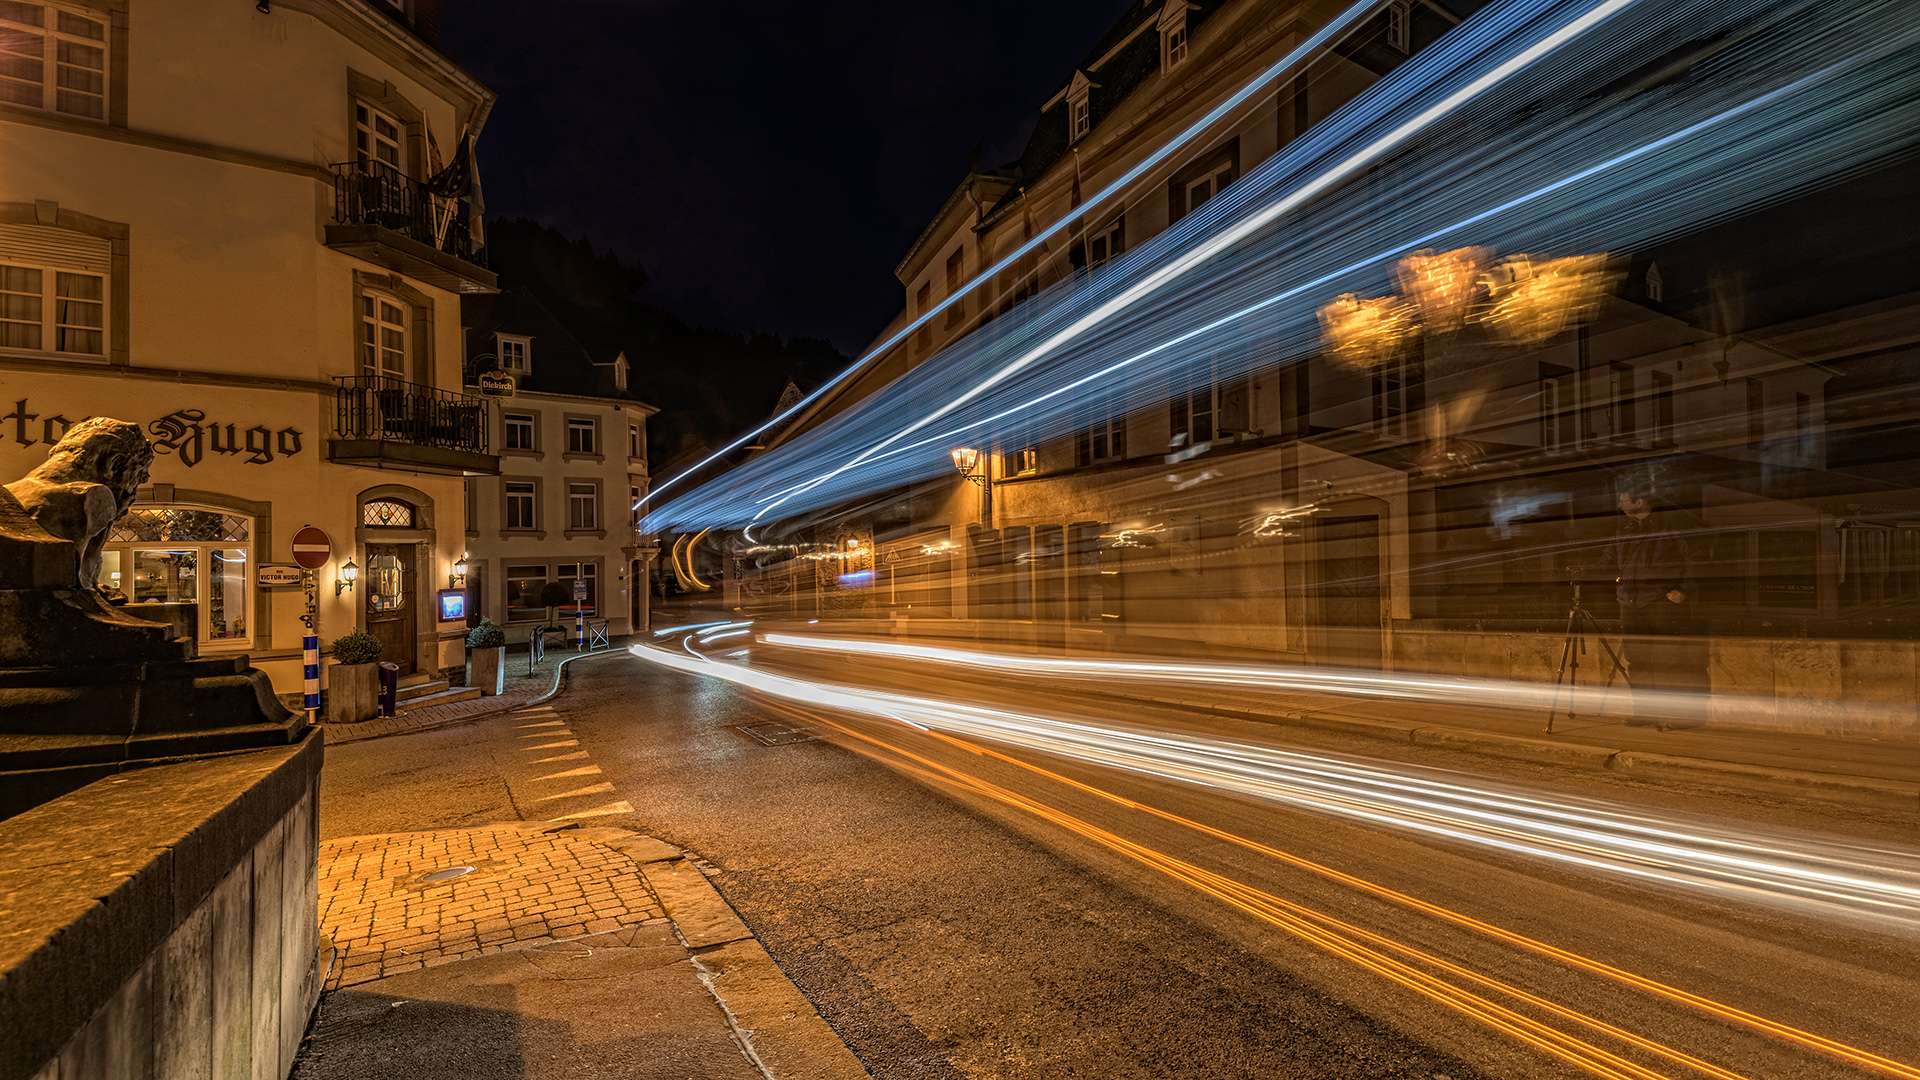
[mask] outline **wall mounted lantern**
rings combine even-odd
[[[465,588],[469,570],[468,555],[464,551],[462,555],[451,567],[449,573],[449,588]]]
[[[352,588],[358,576],[359,567],[349,558],[339,569],[336,578],[336,596],[346,589]]]

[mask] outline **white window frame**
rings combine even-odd
[[[359,368],[364,375],[405,380],[411,351],[412,309],[410,304],[396,296],[367,288],[360,293],[360,310],[357,314],[360,326],[359,349]],[[388,368],[387,359],[397,355],[399,364],[398,370]],[[387,334],[398,331],[398,349],[393,347]],[[398,312],[399,322],[387,318],[387,306]]]
[[[1187,4],[1182,0],[1171,0],[1163,10],[1158,22],[1161,50],[1161,65],[1163,72],[1170,71],[1184,63],[1189,55],[1189,35],[1187,23]]]
[[[552,572],[549,581],[566,581],[571,589],[571,582],[576,578],[585,578],[592,582],[589,589],[589,597],[593,604],[594,612],[587,618],[598,619],[608,617],[602,614],[605,607],[604,598],[600,595],[599,566],[598,561],[582,560],[578,562],[560,563],[552,564]],[[565,626],[565,613],[556,612],[557,617],[561,617]],[[570,567],[574,571],[570,574],[565,573]]]
[[[38,328],[38,346],[5,344],[5,337],[0,335],[0,349],[106,361],[110,340],[109,310],[111,282],[107,273],[54,265],[45,262],[24,260],[0,255],[0,265],[12,270],[39,275],[37,292],[7,288],[9,284],[24,284],[4,281],[7,275],[0,276],[0,325]],[[98,283],[98,299],[60,295],[65,279],[90,279]],[[33,297],[38,306],[38,317],[34,319],[6,317],[10,297]],[[64,347],[68,332],[97,335],[98,349],[80,349]],[[77,307],[90,310],[97,320],[95,325],[70,320]]]
[[[537,413],[529,412],[503,412],[502,450],[538,452],[539,448],[538,432],[539,426],[539,418]],[[516,429],[525,429],[528,446],[514,446],[512,437]],[[521,419],[525,423],[516,423]]]
[[[399,173],[405,175],[405,146],[406,124],[397,117],[364,98],[356,98],[354,102],[354,150],[356,164],[363,170],[373,161],[385,165]],[[382,122],[391,127],[393,133],[390,137],[381,130]],[[390,157],[381,151],[390,151]]]
[[[27,96],[27,80],[0,76],[0,90],[14,90],[14,94],[0,98],[5,104],[107,122],[110,106],[113,28],[102,12],[74,10],[47,3],[33,3],[43,14],[41,26],[0,17],[0,31],[40,39],[42,74],[38,82],[39,104],[14,99]],[[62,71],[94,72],[97,77],[97,89],[61,86]],[[98,38],[71,29],[67,22],[93,24],[101,31]],[[83,51],[97,52],[97,65],[77,62]],[[24,60],[34,59],[27,54],[9,52],[4,54]],[[77,109],[69,106],[84,103],[98,108]]]
[[[1206,169],[1204,175],[1186,183],[1182,195],[1185,209],[1183,213],[1192,213],[1207,201],[1216,196],[1236,179],[1230,158],[1223,157]],[[1197,200],[1193,197],[1203,185],[1207,189]]]
[[[629,432],[629,449],[628,456],[630,461],[644,460],[644,452],[640,431],[640,425],[636,422],[630,422],[628,426]]]
[[[104,551],[117,554],[122,574],[127,573],[133,565],[137,551],[164,552],[195,551],[196,575],[194,603],[197,609],[196,636],[202,652],[243,650],[252,647],[255,637],[254,567],[257,563],[255,550],[258,522],[254,517],[223,507],[182,504],[153,505],[141,504],[137,510],[191,510],[238,517],[246,521],[247,540],[184,541],[144,540],[112,542],[104,546]],[[216,639],[210,637],[211,575],[212,552],[236,548],[245,552],[240,575],[241,618],[248,630],[243,634]],[[113,583],[116,588],[132,583],[123,578]],[[123,590],[131,600],[132,590]]]
[[[1087,396],[1083,408],[1083,423],[1076,435],[1076,464],[1083,466],[1124,459],[1126,452],[1126,413],[1118,393],[1109,388],[1098,388]]]
[[[1076,142],[1090,132],[1090,94],[1084,92],[1069,99],[1069,112],[1071,127],[1070,142]]]
[[[531,336],[496,334],[496,354],[498,358],[500,370],[518,375],[525,375],[531,373]]]
[[[1390,47],[1404,54],[1411,54],[1411,6],[1409,0],[1392,0],[1387,7],[1387,22],[1386,41]]]
[[[537,480],[504,480],[503,495],[504,499],[502,525],[503,530],[518,532],[536,532],[540,530],[539,500],[539,484]],[[527,511],[528,524],[514,524],[514,508],[516,500],[524,500]],[[517,488],[526,488],[531,490],[514,490]]]
[[[566,418],[567,441],[565,453],[595,456],[600,456],[598,433],[599,424],[596,418],[575,416]],[[577,445],[576,434],[584,432],[587,437],[583,440],[577,440],[585,445]]]
[[[568,522],[567,532],[595,532],[601,529],[599,512],[600,486],[596,480],[568,479],[567,485]]]
[[[1089,270],[1095,270],[1124,253],[1124,240],[1123,218],[1116,218],[1113,222],[1094,232],[1087,242],[1087,265]]]

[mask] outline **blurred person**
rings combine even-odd
[[[1707,690],[1706,665],[1696,635],[1694,612],[1697,588],[1694,578],[1695,545],[1686,535],[1676,509],[1655,507],[1656,493],[1652,484],[1634,479],[1617,490],[1617,504],[1624,518],[1596,564],[1600,573],[1614,576],[1623,638],[1621,651],[1627,667],[1633,702],[1632,726],[1667,725],[1659,699],[1664,693]]]

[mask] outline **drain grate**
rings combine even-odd
[[[732,726],[732,730],[763,746],[777,746],[816,741],[819,736],[803,728],[796,728],[782,722],[770,721],[753,724]]]

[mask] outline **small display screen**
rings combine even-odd
[[[467,613],[467,598],[465,590],[441,590],[438,594],[439,616],[440,621],[464,621]]]

